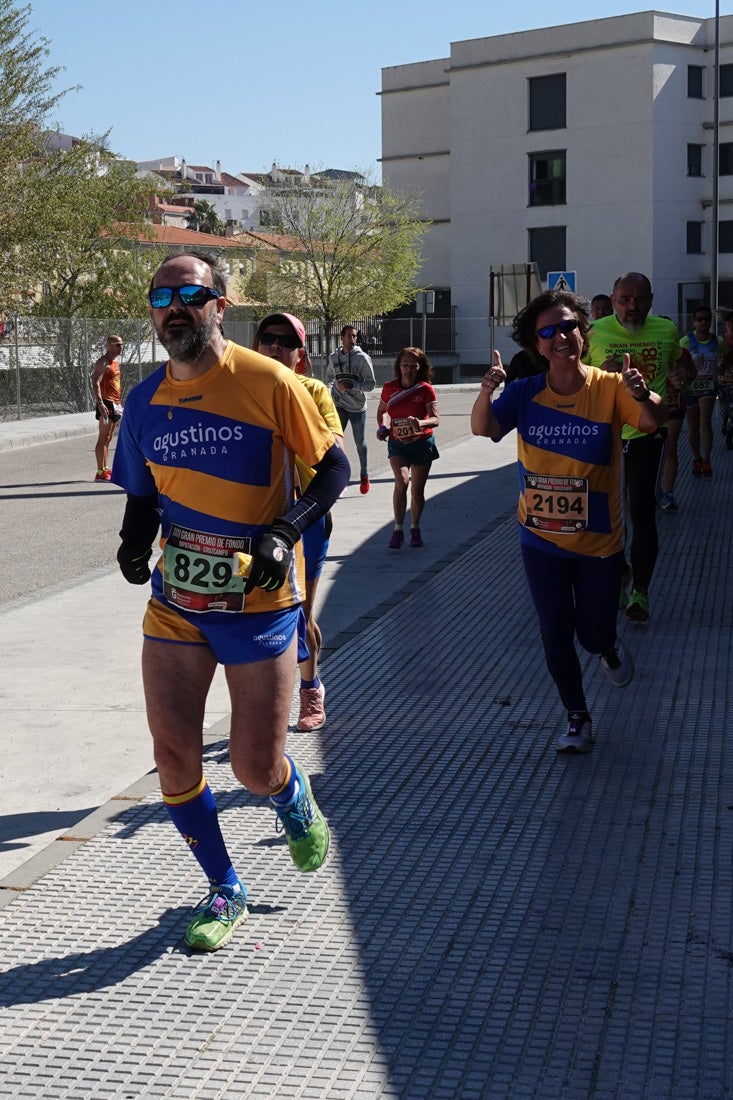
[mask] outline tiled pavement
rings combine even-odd
[[[521,571],[512,518],[495,521],[369,617],[322,664],[329,695],[328,724],[314,736],[291,732],[290,749],[307,768],[332,830],[332,852],[316,875],[298,875],[268,808],[241,790],[228,767],[225,733],[207,749],[206,774],[219,799],[225,834],[250,889],[251,913],[226,949],[212,956],[193,956],[181,944],[188,909],[201,893],[201,875],[169,823],[156,791],[123,802],[120,816],[0,911],[0,1096],[55,1098],[410,1098],[540,1098],[544,1100],[716,1100],[733,1095],[733,1006],[731,696],[731,494],[733,455],[718,451],[712,482],[692,482],[684,449],[677,515],[660,514],[661,548],[648,627],[621,624],[621,634],[636,658],[637,676],[628,689],[613,689],[592,657],[585,661],[597,744],[587,757],[565,757],[551,748],[563,716],[546,672]]]

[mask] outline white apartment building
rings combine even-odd
[[[422,194],[423,213],[433,223],[425,242],[421,281],[426,287],[449,288],[456,313],[456,349],[463,365],[481,365],[488,360],[488,285],[491,266],[536,260],[544,279],[548,271],[575,271],[578,292],[588,297],[611,290],[614,279],[626,269],[648,273],[655,291],[654,310],[687,325],[689,309],[709,295],[713,251],[714,21],[649,11],[630,15],[452,43],[449,57],[382,69],[382,161],[384,181],[403,191]],[[733,307],[733,16],[720,18],[719,179],[719,302]]]

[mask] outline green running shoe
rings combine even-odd
[[[247,895],[245,890],[234,892],[232,887],[225,885],[213,887],[210,893],[196,908],[185,934],[185,944],[194,950],[213,951],[225,946],[231,938],[233,927],[247,915]]]
[[[285,833],[291,856],[297,868],[303,872],[311,872],[317,870],[324,862],[328,851],[330,838],[328,826],[315,801],[307,774],[296,764],[295,769],[299,790],[295,799],[286,807],[275,807],[280,826]]]
[[[650,615],[649,608],[649,599],[647,593],[634,588],[631,593],[627,602],[625,614],[627,619],[633,622],[642,623],[646,623],[649,619]]]

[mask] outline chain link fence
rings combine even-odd
[[[12,316],[0,325],[0,421],[91,411],[93,406],[90,379],[94,364],[106,349],[106,337],[113,333],[121,336],[125,344],[121,359],[123,400],[129,390],[168,358],[149,320],[72,319]],[[421,318],[388,319],[365,317],[347,321],[360,331],[361,345],[373,359],[388,358],[392,362],[402,346],[427,346],[427,352],[453,349],[453,323],[428,317],[426,328]],[[307,345],[317,377],[324,377],[328,354],[337,346],[342,323],[335,324],[329,341],[323,328],[317,321],[306,323]],[[252,347],[258,321],[232,320],[225,316],[224,331],[227,338],[246,347]]]

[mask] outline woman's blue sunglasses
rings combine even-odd
[[[579,327],[579,321],[576,319],[566,319],[557,324],[544,326],[536,331],[536,335],[543,339],[552,339],[558,331],[563,334],[566,335],[575,330]]]

